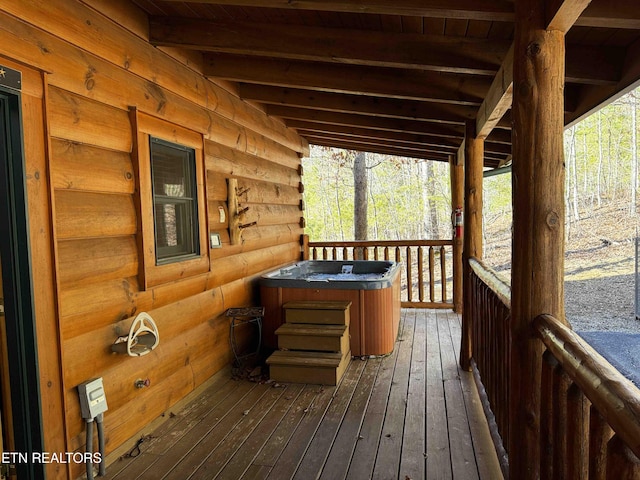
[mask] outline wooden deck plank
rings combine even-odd
[[[434,311],[428,311],[426,320],[427,324],[427,372],[426,379],[427,397],[426,404],[427,426],[426,437],[427,453],[426,478],[448,479],[452,478],[447,420],[447,413],[444,392],[443,377],[437,319]]]
[[[336,437],[324,467],[320,476],[320,480],[338,480],[346,477],[350,461],[357,444],[364,417],[381,363],[381,358],[375,358],[366,362],[364,369]]]
[[[381,479],[397,478],[400,464],[406,406],[406,401],[409,382],[410,363],[413,344],[415,321],[415,312],[404,310],[404,325],[398,345],[399,350],[394,377],[391,387],[381,439],[372,478]]]
[[[403,310],[395,351],[385,357],[353,360],[341,384],[336,387],[289,384],[280,389],[244,381],[227,381],[205,391],[153,433],[149,440],[142,444],[140,456],[108,466],[107,479],[163,478],[232,480],[309,478],[362,480],[374,478],[405,479],[500,479],[501,473],[471,374],[458,368],[460,320],[454,313],[429,310]]]
[[[447,410],[447,417],[453,478],[474,480],[478,479],[478,474],[471,435],[468,422],[458,368],[458,363],[445,314],[436,314],[438,326],[438,335],[441,347],[441,353],[445,399]]]
[[[479,476],[481,480],[501,480],[503,477],[500,465],[497,457],[480,398],[472,373],[462,370],[458,364],[458,369],[465,403]],[[455,354],[455,358],[459,358],[460,352],[460,344],[458,340],[461,336],[461,321],[459,316],[452,312],[446,312],[449,327]]]
[[[273,467],[266,478],[281,479],[286,479],[292,477],[300,461],[313,438],[338,387],[320,387],[320,391],[315,397],[313,403],[304,411],[305,415],[293,434],[289,439],[275,462],[271,466]],[[351,372],[351,365],[345,374],[345,378]]]
[[[309,402],[308,396],[316,394],[311,388],[300,385],[289,385],[285,394],[281,397],[268,416],[264,418],[243,445],[234,452],[228,462],[216,478],[223,480],[223,479],[234,480],[240,478],[247,470],[260,451],[267,443],[276,429],[284,420],[286,415],[304,410]]]
[[[232,391],[225,399],[209,411],[207,415],[190,430],[189,434],[180,438],[166,454],[158,456],[158,460],[149,467],[145,472],[137,477],[143,479],[156,480],[159,478],[159,472],[165,473],[171,470],[176,465],[193,449],[195,444],[199,441],[217,426],[224,417],[233,409],[234,405],[240,401],[254,389],[258,385],[245,382],[237,382]]]
[[[426,451],[425,438],[426,390],[425,375],[426,347],[425,343],[426,337],[426,318],[416,310],[414,339],[411,360],[406,413],[400,469],[400,478],[421,479],[425,477],[425,465]]]
[[[259,408],[258,403],[263,403],[268,399],[271,388],[269,385],[258,384],[238,402],[233,405],[220,421],[215,429],[209,430],[186,455],[182,456],[179,462],[172,468],[167,469],[168,473],[161,478],[169,480],[186,480],[203,463],[218,446],[245,418],[254,407]],[[172,450],[164,457],[170,457],[174,450]],[[279,396],[282,392],[278,390],[277,395]],[[156,473],[155,479],[159,479]]]
[[[297,468],[291,470],[296,459],[295,455],[291,457],[292,462],[284,461],[276,465],[269,477],[275,479],[292,478],[305,480],[312,478],[317,478],[325,462],[345,413],[366,363],[355,359],[350,365],[342,381],[338,387],[321,423],[304,453],[298,460]]]
[[[305,424],[313,425],[316,418],[323,415],[336,387],[326,387],[314,385],[307,385],[296,403],[289,411],[285,418],[280,422],[267,442],[260,451],[242,477],[244,479],[253,479],[266,478],[288,444],[293,435],[298,431],[298,427],[307,428]]]
[[[371,478],[374,467],[383,426],[390,389],[394,374],[399,350],[398,345],[401,335],[399,335],[396,345],[392,353],[382,359],[380,369],[374,385],[369,404],[367,408],[354,453],[348,468],[347,478],[351,480],[367,480]],[[404,315],[398,328],[401,334],[404,324]]]
[[[188,478],[191,480],[207,480],[216,477],[228,461],[258,426],[263,419],[284,395],[285,391],[290,388],[295,392],[300,392],[300,386],[294,384],[277,388],[273,388],[268,392],[251,408],[242,412],[243,417],[233,428],[229,435],[224,438],[224,443],[219,444],[211,453],[195,472]],[[209,442],[203,442],[205,448],[210,447]]]
[[[170,418],[161,425],[139,445],[141,451],[133,457],[128,453],[120,457],[117,462],[110,466],[104,480],[137,478],[181,438],[213,408],[233,391],[228,385],[232,380],[226,368],[221,375],[217,374],[212,383],[208,386],[192,400],[181,408],[172,408],[169,413]],[[135,447],[132,447],[129,452],[135,451]]]
[[[152,434],[153,440],[147,445],[141,444],[141,454],[133,459],[129,459],[129,465],[120,471],[114,478],[118,480],[136,478],[158,478],[157,472],[165,472],[172,468],[194,445],[194,438],[200,438],[216,426],[222,416],[237,402],[245,395],[249,393],[255,386],[247,382],[237,383],[237,388],[229,388],[221,389],[219,394],[214,396],[213,402],[205,408],[207,414],[202,417],[196,415],[194,419],[187,416],[187,425],[179,423],[168,433],[162,428]],[[166,455],[166,452],[150,453],[151,447],[167,442],[171,445],[170,455]],[[110,467],[105,478],[110,478],[111,468]]]

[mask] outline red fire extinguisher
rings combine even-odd
[[[463,216],[462,207],[456,207],[452,216],[454,231],[454,238],[463,238]]]

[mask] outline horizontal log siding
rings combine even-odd
[[[214,84],[163,51],[149,46],[138,34],[145,31],[144,17],[120,5],[122,19],[127,18],[127,30],[78,1],[59,1],[44,10],[30,2],[4,3],[0,10],[0,54],[47,71],[45,110],[49,136],[49,172],[52,192],[53,246],[56,263],[62,388],[66,421],[63,431],[45,427],[51,446],[66,443],[68,450],[83,449],[84,425],[79,410],[77,384],[102,375],[110,407],[105,417],[107,452],[112,451],[231,361],[227,320],[222,314],[229,307],[259,303],[254,282],[261,272],[298,259],[301,229],[299,154],[309,151],[306,142],[283,125]],[[139,287],[138,209],[136,200],[130,107],[203,135],[207,201],[207,231],[220,233],[223,248],[210,250],[211,271],[144,290]],[[109,348],[118,334],[127,333],[133,315],[146,310],[154,317],[160,332],[160,346],[142,360],[111,354]],[[242,194],[239,198],[240,209],[249,207],[240,220],[241,225],[256,223],[242,230],[242,243],[231,246],[229,240],[226,178],[236,178]],[[76,477],[83,470],[81,465],[56,470],[50,478]],[[150,378],[150,388],[134,389],[137,378]],[[219,206],[223,209],[225,220],[220,221]]]

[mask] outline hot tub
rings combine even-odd
[[[260,279],[261,301],[265,308],[263,327],[263,341],[268,348],[277,349],[277,341],[275,330],[284,322],[283,305],[293,301],[350,301],[350,340],[351,354],[356,356],[369,355],[381,355],[389,353],[393,350],[398,331],[400,316],[400,264],[387,261],[320,261],[315,260],[300,262],[283,267],[263,275]]]

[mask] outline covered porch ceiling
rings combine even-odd
[[[151,43],[159,47],[174,47],[187,50],[206,76],[231,81],[241,98],[258,105],[271,116],[278,117],[312,144],[442,161],[456,153],[463,142],[466,120],[475,121],[478,136],[485,139],[485,167],[496,168],[511,161],[511,118],[514,0],[361,0],[199,0],[193,1],[133,0],[149,17]],[[640,2],[633,0],[549,0],[548,24],[566,32],[565,124],[576,122],[601,104],[633,88],[640,78]],[[574,22],[585,3],[589,4]]]

